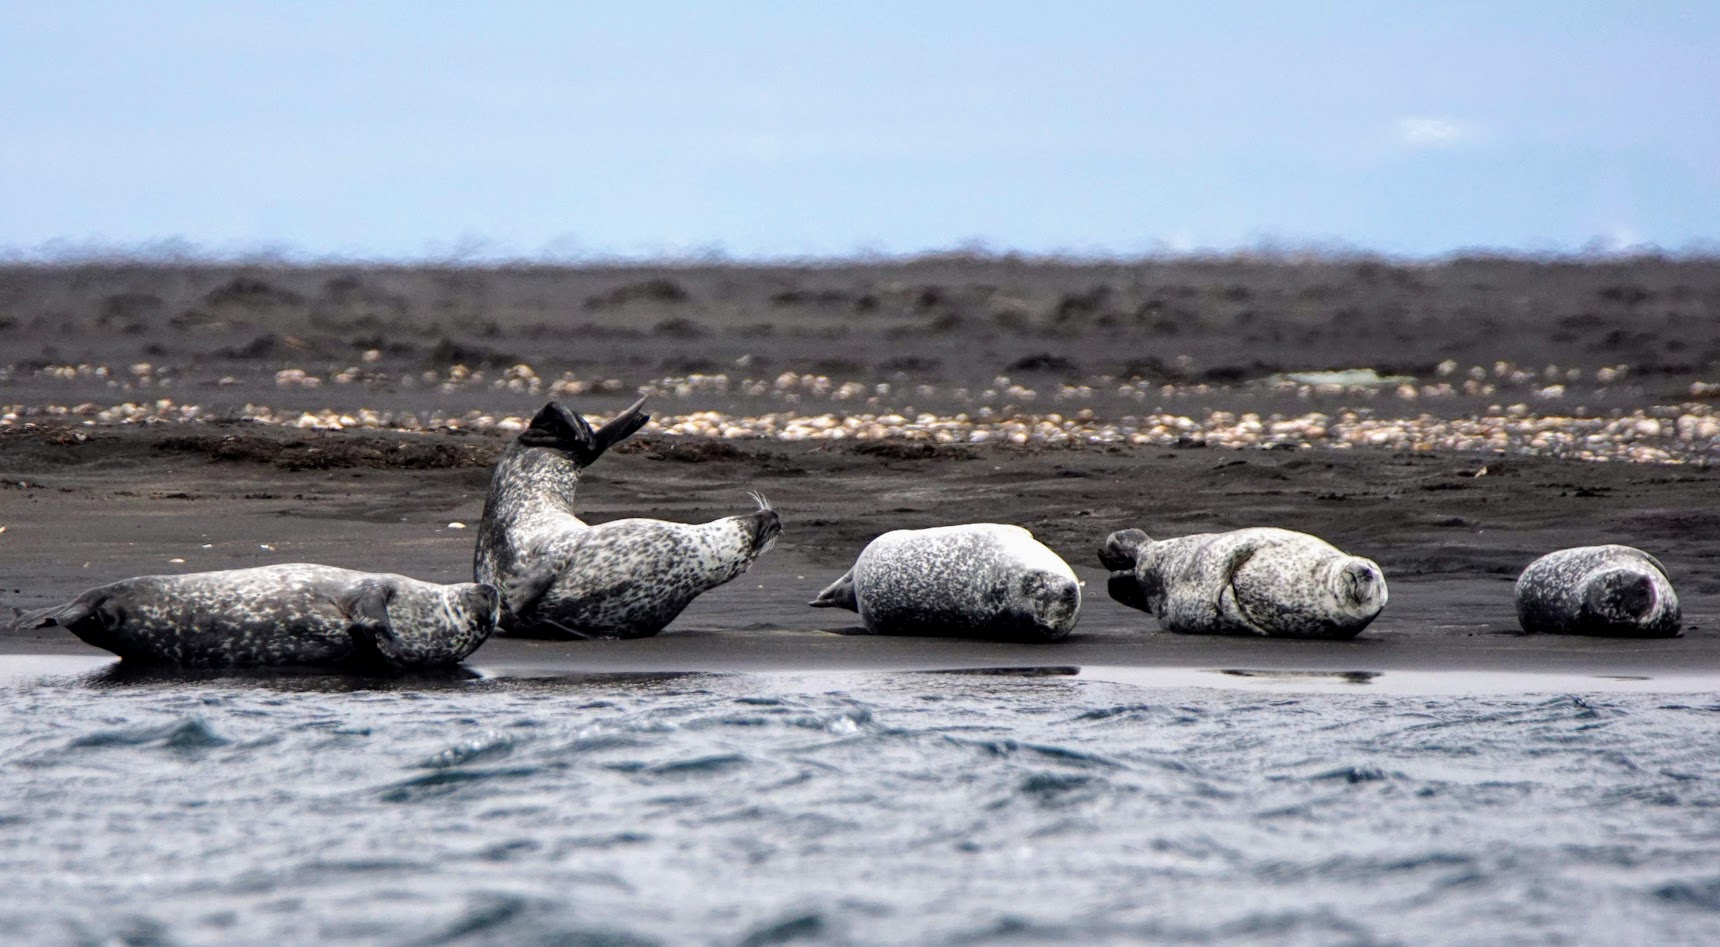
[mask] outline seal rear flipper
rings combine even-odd
[[[821,591],[815,599],[808,603],[812,608],[842,608],[858,612],[858,606],[854,583],[854,576],[852,568],[836,581]]]
[[[593,437],[593,448],[589,458],[581,458],[582,465],[589,465],[608,449],[635,433],[651,420],[651,416],[642,410],[647,398],[641,398],[594,432]]]
[[[552,401],[546,404],[530,421],[527,428],[518,435],[517,439],[520,444],[530,447],[544,447],[558,449],[573,455],[584,465],[600,451],[595,448],[595,434],[586,420],[560,403]]]
[[[95,611],[94,604],[81,599],[74,602],[31,611],[19,611],[9,626],[15,630],[28,630],[49,627],[70,627],[77,622],[87,619]]]

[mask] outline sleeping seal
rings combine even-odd
[[[129,660],[200,667],[374,664],[404,669],[456,664],[483,643],[497,624],[500,597],[495,587],[473,584],[440,585],[391,574],[375,574],[313,564],[281,564],[227,571],[136,577],[91,589],[65,605],[30,613],[19,622],[26,627],[64,626],[86,642]]]
[[[1519,621],[1525,632],[1536,632],[1650,638],[1679,636],[1682,612],[1663,565],[1651,555],[1623,544],[1560,549],[1533,561],[1515,583],[1514,593]]]
[[[1100,561],[1112,571],[1107,590],[1116,601],[1156,615],[1165,629],[1178,633],[1262,635],[1280,637],[1341,639],[1356,636],[1380,613],[1387,601],[1387,588],[1379,566],[1370,560],[1348,555],[1312,535],[1275,528],[1251,528],[1155,541],[1136,528],[1112,533],[1100,551]]]
[[[574,512],[574,497],[580,470],[649,421],[640,401],[594,432],[584,418],[555,402],[545,406],[503,455],[492,477],[474,556],[474,576],[503,588],[507,610],[501,625],[508,632],[557,636],[634,638],[654,635],[676,617],[695,597],[738,576],[772,545],[781,528],[777,513],[759,496],[757,511],[695,526],[650,519],[625,519],[589,527]]]
[[[1080,603],[1080,585],[1068,563],[1018,525],[970,524],[883,533],[864,548],[851,569],[809,603],[812,607],[843,608],[858,612],[863,624],[872,634],[959,636],[1022,641],[1054,641],[1067,636],[1076,624]]]

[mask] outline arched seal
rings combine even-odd
[[[1312,535],[1275,528],[1251,528],[1155,541],[1136,528],[1112,533],[1100,551],[1100,561],[1113,572],[1107,586],[1112,599],[1157,616],[1165,629],[1178,633],[1259,635],[1280,637],[1341,639],[1356,636],[1380,613],[1387,601],[1387,586],[1378,565],[1370,560],[1346,554]]]
[[[1076,624],[1080,603],[1080,585],[1069,564],[1018,525],[972,524],[887,532],[868,543],[849,572],[821,592],[811,606],[849,609],[858,612],[865,627],[874,634],[956,636],[1025,641],[1054,641],[1067,636]]]
[[[284,564],[224,571],[136,577],[91,589],[68,604],[28,614],[19,623],[32,627],[62,626],[86,642],[130,660],[201,667],[375,664],[404,669],[457,664],[486,640],[498,622],[500,595],[492,586],[465,583],[442,585],[389,574],[375,574],[313,564]]]
[[[1674,637],[1680,635],[1681,613],[1679,604],[1663,565],[1651,555],[1623,544],[1567,548],[1552,552],[1530,563],[1516,582],[1514,592],[1519,621],[1524,631],[1535,632],[1647,638]]]
[[[701,593],[738,577],[771,545],[781,529],[779,516],[758,496],[759,510],[695,526],[650,519],[625,519],[589,527],[573,511],[579,471],[648,421],[640,401],[594,432],[585,419],[555,402],[545,406],[505,452],[492,476],[474,559],[474,576],[503,588],[507,607],[501,625],[506,632],[573,637],[642,637],[657,634]]]

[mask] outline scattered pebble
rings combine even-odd
[[[460,530],[466,529],[467,525],[462,522],[455,521],[447,524],[447,528],[451,529]]]

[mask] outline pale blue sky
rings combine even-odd
[[[1112,254],[1329,242],[1416,257],[1476,247],[1539,251],[1647,243],[1678,250],[1720,242],[1720,3],[1441,2],[1123,3],[378,3],[0,2],[0,247],[14,252],[179,239],[216,254],[276,246],[301,254],[404,259],[476,250],[483,256],[684,255],[716,249],[736,257],[921,252],[981,241],[995,250]]]

